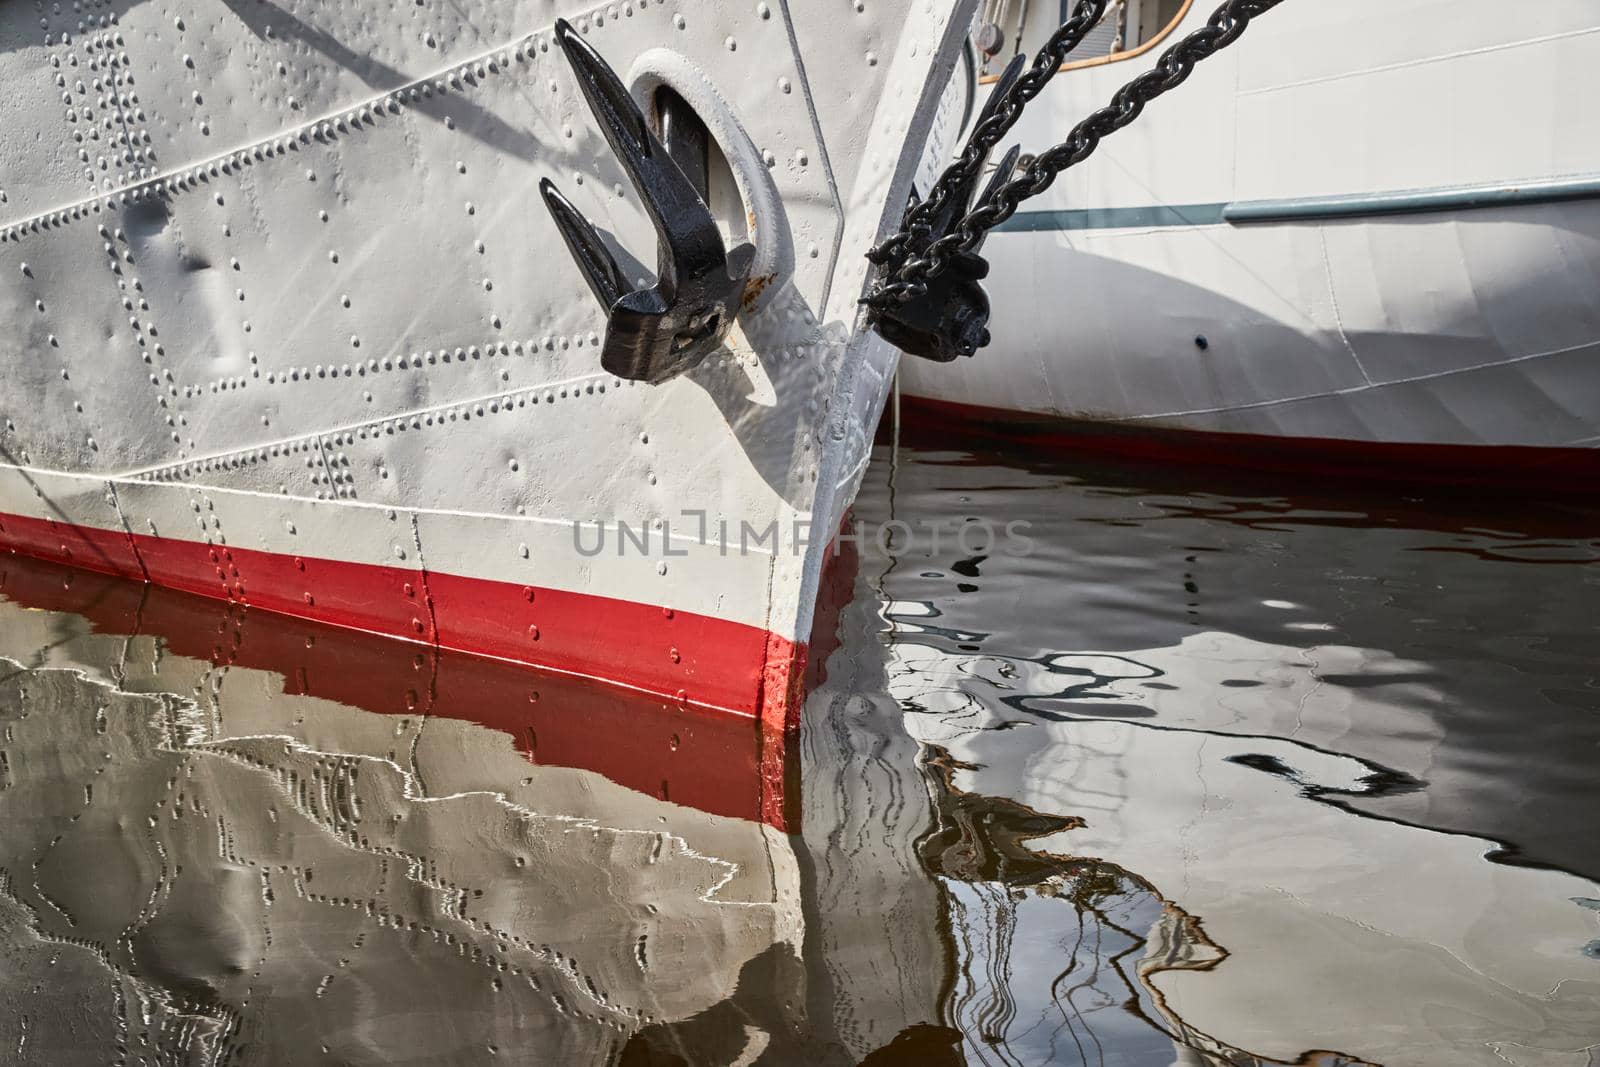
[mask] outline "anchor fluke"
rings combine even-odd
[[[609,310],[628,290],[628,286],[617,263],[594,228],[560,192],[552,181],[547,178],[540,181],[540,192],[567,246],[599,302]]]
[[[687,176],[605,60],[564,20],[556,20],[555,35],[602,130],[637,190],[658,235],[658,280],[654,286],[633,290],[596,228],[545,178],[540,191],[561,235],[609,318],[601,361],[607,372],[631,380],[660,383],[685,373],[722,345],[737,313],[754,257],[754,248],[744,243],[729,252],[707,204],[705,190]],[[699,122],[678,95],[665,93],[663,127],[670,135],[693,136]],[[680,157],[690,158],[680,144]],[[703,168],[696,176],[704,182]]]

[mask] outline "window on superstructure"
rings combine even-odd
[[[982,63],[981,76],[997,76],[1012,57],[1020,52],[1032,55],[1071,14],[1078,0],[983,0],[975,19],[973,39]],[[1191,0],[1111,0],[1105,14],[1069,58],[1068,63],[1112,57],[1132,51],[1165,34],[1187,10]]]

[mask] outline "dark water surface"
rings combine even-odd
[[[839,574],[846,596],[799,744],[785,749],[746,726],[564,681],[0,557],[0,1062],[36,1064],[350,1063],[1094,1065],[1352,1064],[1594,1067],[1600,1046],[1600,509],[1250,482],[1209,472],[1167,475],[900,447],[877,454],[857,515],[893,542],[863,541]]]

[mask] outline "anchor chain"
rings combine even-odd
[[[1118,89],[1108,105],[1078,122],[1064,141],[1039,154],[1013,179],[1006,164],[970,208],[966,203],[991,152],[1019,120],[1024,109],[1060,69],[1069,54],[1104,15],[1108,0],[1080,0],[1070,18],[1061,25],[1023,71],[1025,56],[1018,55],[1003,74],[960,156],[943,172],[926,199],[909,209],[900,230],[869,252],[869,259],[883,269],[877,284],[863,300],[880,327],[910,303],[928,298],[930,283],[959,263],[961,275],[981,277],[987,266],[976,253],[988,233],[1011,217],[1023,202],[1047,190],[1059,174],[1091,156],[1104,137],[1133,123],[1150,103],[1187,80],[1197,64],[1235,42],[1253,20],[1283,0],[1224,0],[1204,25],[1165,51],[1154,67]],[[944,359],[970,353],[987,342],[987,331],[973,326],[964,315],[959,324],[965,340],[931,358]],[[987,320],[986,300],[980,316]]]
[[[909,251],[922,245],[931,235],[934,220],[958,190],[971,190],[994,147],[1016,125],[1026,105],[1039,94],[1086,35],[1101,21],[1110,0],[1080,0],[1073,12],[1036,54],[1025,72],[1021,68],[1027,58],[1020,54],[1013,58],[997,82],[996,87],[960,155],[943,172],[930,191],[928,197],[908,210],[900,231],[869,252],[868,258],[878,265],[894,265],[907,259]]]

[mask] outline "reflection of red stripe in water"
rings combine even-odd
[[[657,606],[560,590],[395,567],[296,556],[79,526],[51,520],[0,514],[0,547],[57,562],[132,578],[259,609],[615,683],[676,702],[735,712],[781,725],[795,715],[793,686],[804,668],[805,646],[757,627]]]
[[[287,694],[311,696],[382,714],[441,717],[476,723],[507,735],[532,763],[593,771],[627,788],[715,815],[761,821],[785,831],[797,823],[791,808],[797,798],[793,731],[746,715],[731,715],[519,664],[424,646],[409,649],[374,634],[273,613],[20,557],[0,560],[0,595],[23,606],[75,613],[88,619],[98,633],[157,636],[174,655],[279,674]],[[6,536],[11,537],[16,521],[6,518]]]

